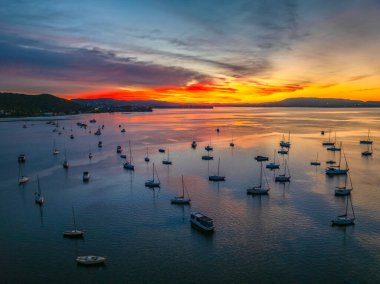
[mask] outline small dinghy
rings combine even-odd
[[[76,259],[76,260],[78,263],[79,264],[88,265],[92,265],[101,264],[105,262],[107,258],[102,256],[94,256],[90,255],[88,256],[78,256]]]

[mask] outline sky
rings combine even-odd
[[[110,98],[130,100],[156,100],[192,103],[259,103],[299,97],[341,98],[365,100],[380,100],[380,0],[150,0],[83,0],[79,1],[31,0],[0,0],[0,91],[34,94],[48,93],[64,98]]]

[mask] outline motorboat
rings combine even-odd
[[[190,221],[192,225],[206,232],[213,232],[215,228],[213,221],[213,219],[208,217],[205,215],[199,212],[195,212],[190,214]]]
[[[92,265],[103,264],[106,260],[108,258],[101,256],[95,256],[89,255],[87,256],[79,256],[76,258],[76,262],[77,260],[78,264],[87,265]]]

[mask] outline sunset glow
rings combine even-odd
[[[186,3],[182,1],[116,1],[106,2],[98,0],[89,5],[72,1],[58,4],[29,1],[22,4],[12,1],[3,1],[1,10],[0,73],[1,91],[15,92],[31,94],[48,93],[69,99],[76,98],[110,98],[126,100],[156,100],[187,103],[259,103],[298,97],[340,98],[364,100],[380,100],[378,47],[380,43],[379,3],[375,1],[279,1],[242,1],[232,2],[200,1]],[[84,15],[78,11],[87,11]]]

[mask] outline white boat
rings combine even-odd
[[[347,175],[345,175],[345,179],[344,186],[339,187],[338,185],[335,189],[335,196],[345,196],[350,195],[352,190],[353,190],[352,185],[351,177],[350,176],[349,171]],[[349,186],[347,186],[347,182],[349,179]]]
[[[354,225],[355,217],[354,209],[352,204],[351,195],[348,195],[346,198],[346,205],[345,214],[337,216],[337,217],[332,220],[331,219],[332,225],[333,226],[335,225],[340,226],[345,226]],[[349,200],[352,214],[352,218],[348,216],[348,212]]]
[[[318,159],[318,154],[317,152],[316,159],[317,160],[310,162],[310,165],[317,166],[319,166],[321,164],[319,160]]]
[[[149,162],[150,160],[148,153],[148,146],[146,149],[146,157],[144,159],[145,162]]]
[[[72,230],[68,230],[63,232],[63,236],[69,238],[82,238],[84,234],[84,231],[80,230],[77,229],[76,224],[75,216],[74,207],[72,207],[73,219],[74,229]]]
[[[22,165],[19,165],[19,175],[18,182],[20,185],[23,184],[27,183],[29,181],[29,177],[26,176],[22,174]]]
[[[190,204],[191,199],[190,198],[189,194],[186,188],[185,188],[183,174],[182,176],[182,194],[181,196],[177,196],[172,199],[171,198],[171,203],[174,204],[178,204],[182,205],[186,204]],[[186,190],[187,195],[187,199],[185,196],[185,190]]]
[[[325,146],[334,146],[335,144],[335,142],[332,142],[331,139],[331,128],[329,131],[329,136],[328,141],[323,142],[322,145]]]
[[[212,219],[203,214],[199,212],[195,212],[190,214],[190,221],[192,225],[206,232],[210,232],[214,231],[215,227]]]
[[[286,148],[290,148],[291,145],[290,140],[290,131],[289,131],[288,135],[288,139],[289,140],[285,141],[284,134],[281,141],[280,142],[280,147]]]
[[[127,162],[123,164],[123,167],[128,170],[134,170],[133,157],[132,158],[131,144],[129,140],[129,155],[128,159],[129,158]]]
[[[162,164],[167,165],[171,165],[172,163],[171,159],[170,161],[170,157],[169,148],[168,150],[168,154],[167,159],[162,161]]]
[[[373,142],[370,138],[370,128],[368,131],[368,136],[366,140],[360,140],[360,144],[373,144]]]
[[[91,255],[87,256],[78,256],[76,259],[76,260],[79,264],[88,265],[92,265],[101,264],[105,262],[107,258],[102,256],[94,256]]]
[[[266,168],[273,170],[274,169],[279,169],[280,167],[280,165],[276,163],[276,150],[274,150],[273,162],[270,163],[266,165]]]
[[[340,152],[338,165],[334,166],[330,166],[326,168],[325,173],[330,176],[339,175],[346,175],[349,170],[347,161],[343,150],[343,153],[345,161],[346,166],[345,168],[341,168],[341,152]]]
[[[54,139],[53,146],[53,155],[58,155],[60,152],[56,147],[55,141]]]
[[[221,176],[219,175],[220,163],[220,159],[219,157],[218,163],[217,174],[215,175],[209,176],[209,181],[225,181],[225,176]]]
[[[90,173],[88,171],[84,171],[83,174],[83,182],[88,182],[90,179]]]
[[[145,186],[151,188],[160,187],[160,181],[156,171],[155,170],[155,166],[153,162],[153,168],[152,179],[145,182]],[[158,178],[156,179],[155,180],[155,175]]]
[[[279,175],[275,177],[275,182],[290,182],[291,177],[290,175],[290,171],[287,164],[287,160],[285,160],[284,166],[284,170],[283,174],[279,174]]]
[[[41,205],[39,206],[43,205],[44,201],[44,197],[42,196],[40,186],[39,178],[37,175],[38,189],[36,193],[35,191],[35,203]]]
[[[264,195],[269,193],[270,188],[267,180],[265,176],[266,184],[266,186],[263,186],[262,180],[263,174],[263,165],[261,161],[260,166],[260,184],[257,186],[253,186],[252,188],[248,188],[247,190],[247,194],[258,195]]]
[[[68,169],[69,167],[69,162],[68,164],[66,149],[65,151],[65,158],[63,163],[63,167],[64,169]]]

